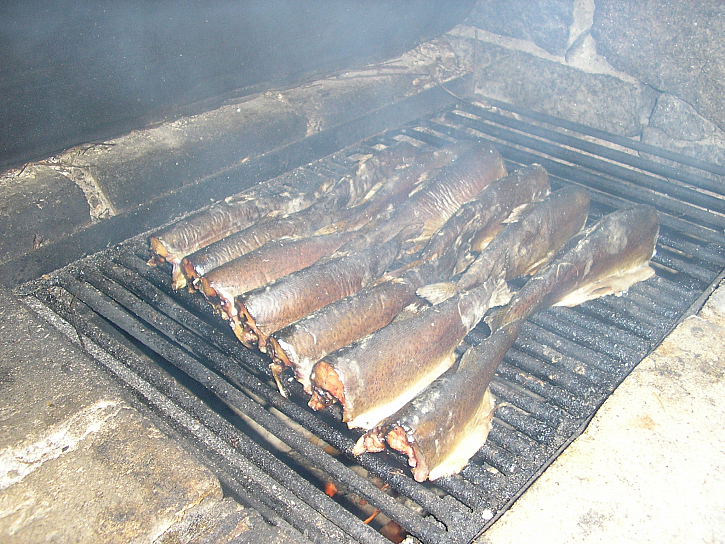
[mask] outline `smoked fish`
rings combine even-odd
[[[552,305],[563,306],[573,306],[588,300],[610,294],[617,294],[627,290],[631,285],[645,280],[655,274],[649,263],[655,252],[659,229],[659,222],[656,209],[648,205],[638,205],[616,211],[604,217],[564,245],[545,268],[532,277],[513,297],[509,304],[488,318],[487,322],[493,331],[516,320],[524,320],[532,314]]]
[[[490,430],[495,407],[495,400],[489,390],[489,385],[500,362],[519,334],[522,322],[516,321],[498,330],[478,345],[470,348],[464,353],[456,368],[440,377],[421,393],[397,412],[364,434],[357,442],[353,450],[353,455],[384,450],[386,442],[393,449],[407,455],[416,481],[433,480],[459,472],[473,455],[483,446]]]
[[[237,319],[232,321],[232,327],[240,341],[249,347],[255,346],[265,353],[268,335],[320,308],[355,292],[382,276],[397,257],[403,243],[411,234],[403,230],[399,235],[384,244],[369,247],[365,250],[350,254],[335,255],[311,266],[283,277],[276,281],[235,298]]]
[[[469,251],[471,238],[493,235],[514,208],[543,196],[549,191],[548,176],[540,165],[515,172],[491,184],[472,201],[468,202],[438,230],[421,252],[418,259],[395,273],[349,296],[323,307],[274,333],[269,337],[268,352],[273,360],[272,369],[277,377],[286,367],[291,368],[307,392],[311,393],[309,376],[313,366],[326,355],[387,325],[407,306],[416,300],[415,291],[419,287],[449,276],[457,265],[463,253]]]
[[[513,222],[508,223],[505,227],[475,259],[457,281],[427,285],[419,289],[418,294],[433,304],[439,303],[458,292],[472,288],[487,280],[494,268],[502,264],[506,272],[506,281],[510,280],[520,275],[527,275],[539,268],[557,251],[584,227],[587,219],[589,206],[589,195],[584,189],[576,187],[567,187],[551,194],[542,200],[528,205],[525,210],[521,210]]]
[[[363,202],[353,207],[346,207],[340,204],[341,197],[334,193],[324,196],[310,207],[295,213],[265,218],[254,224],[204,247],[182,259],[182,270],[189,283],[196,286],[201,276],[273,240],[285,237],[301,238],[316,234],[356,230],[371,221],[383,216],[386,207],[396,205],[433,172],[452,161],[461,153],[472,146],[471,141],[438,149],[415,153],[415,161],[409,160],[409,164],[398,164],[395,169],[391,163],[385,168],[374,169],[367,163],[371,161],[381,162],[379,158],[372,158],[358,168],[360,176],[374,177],[376,184]],[[350,181],[346,181],[344,193],[349,198],[350,193],[355,191]]]
[[[393,237],[404,228],[415,224],[419,225],[419,230],[406,246],[405,253],[414,253],[420,250],[431,236],[464,204],[473,198],[492,182],[501,178],[507,174],[503,158],[492,146],[484,142],[475,142],[472,147],[446,166],[442,168],[430,179],[419,185],[395,211],[389,219],[365,236],[347,243],[342,249],[352,252],[367,245],[383,243]]]
[[[396,413],[383,421],[360,438],[353,449],[354,454],[381,451],[386,445],[407,455],[416,481],[434,479],[459,472],[486,441],[496,404],[488,387],[500,362],[518,335],[525,320],[534,313],[555,305],[574,303],[619,292],[654,273],[647,263],[654,253],[659,224],[655,210],[648,206],[636,206],[610,214],[575,238],[554,256],[546,267],[533,276],[498,314],[492,325],[492,336],[465,351],[456,368],[442,377]]]
[[[333,253],[347,241],[353,237],[356,233],[332,233],[323,235],[300,238],[286,238],[271,241],[256,249],[212,270],[200,279],[200,290],[214,306],[220,308],[223,317],[230,320],[236,313],[234,302],[235,297],[272,282],[282,277],[312,265],[320,259]]]
[[[350,206],[362,196],[366,195],[379,180],[387,178],[394,169],[413,159],[417,152],[415,146],[404,143],[374,155],[367,155],[347,174],[336,180],[329,179],[317,185],[281,183],[277,178],[258,185],[199,211],[158,231],[150,237],[150,247],[153,256],[149,264],[166,261],[172,264],[172,285],[177,289],[186,286],[186,280],[181,268],[181,260],[188,255],[208,245],[249,226],[271,213],[286,214],[297,212],[310,206],[324,195],[334,195],[339,206]]]
[[[343,420],[350,427],[372,428],[378,422],[402,407],[451,366],[455,360],[454,351],[463,338],[484,316],[497,289],[506,285],[502,278],[498,281],[490,281],[472,290],[460,293],[439,305],[402,315],[385,327],[325,357],[314,366],[311,377],[313,393],[308,405],[317,411],[339,400],[343,408]]]

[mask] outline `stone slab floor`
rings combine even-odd
[[[725,429],[725,284],[721,284],[698,314],[683,321],[650,356],[643,361],[604,404],[587,429],[488,532],[478,540],[478,544],[538,543],[547,544],[635,542],[640,543],[725,543]]]

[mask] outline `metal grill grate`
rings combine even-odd
[[[359,144],[334,157],[301,170],[306,175],[325,175],[345,168],[345,157],[380,143],[390,145],[407,137],[435,147],[460,138],[478,137],[491,140],[513,168],[539,161],[552,176],[552,190],[573,183],[588,188],[592,197],[590,222],[630,202],[654,203],[660,213],[662,227],[654,264],[658,274],[621,297],[609,297],[572,308],[555,308],[531,318],[498,370],[491,391],[506,404],[498,409],[488,441],[460,475],[422,484],[414,482],[403,458],[395,453],[367,454],[355,459],[349,454],[357,436],[337,421],[333,412],[311,413],[301,392],[289,400],[281,397],[268,377],[267,359],[242,347],[198,295],[171,291],[169,270],[147,267],[148,252],[142,237],[73,264],[48,278],[24,287],[36,296],[32,305],[42,312],[49,307],[76,330],[85,348],[199,450],[237,497],[258,509],[270,522],[289,524],[315,542],[386,542],[378,529],[389,518],[422,542],[469,542],[498,517],[584,428],[598,407],[635,366],[722,277],[725,264],[725,200],[722,195],[724,169],[581,126],[492,101],[488,109],[464,103]],[[380,521],[365,525],[362,501],[381,511]],[[330,499],[321,488],[328,480],[347,492]],[[470,344],[480,342],[487,333],[476,328],[465,340]],[[265,434],[270,433],[285,445],[280,451],[272,447]],[[666,163],[641,157],[640,153],[663,158]]]

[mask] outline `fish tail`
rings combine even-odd
[[[504,306],[495,311],[484,318],[484,322],[488,325],[492,333],[498,330],[503,326],[508,323],[506,320],[509,308],[508,306]]]
[[[437,283],[431,284],[419,288],[416,292],[417,295],[425,299],[429,302],[434,305],[440,304],[457,293],[457,287],[455,282],[441,282]]]
[[[503,306],[509,303],[513,295],[508,286],[504,278],[500,278],[502,279],[497,280],[496,285],[490,299],[489,305],[490,307]]]

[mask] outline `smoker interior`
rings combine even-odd
[[[381,532],[389,519],[421,542],[469,542],[491,525],[584,428],[602,403],[637,364],[713,289],[725,269],[723,168],[492,100],[482,105],[461,103],[359,143],[285,175],[292,182],[302,176],[324,178],[344,173],[357,153],[369,152],[407,140],[425,148],[467,138],[489,139],[506,159],[509,171],[537,161],[551,174],[552,191],[573,183],[587,188],[591,196],[590,223],[613,210],[635,202],[653,204],[660,212],[661,230],[653,265],[657,274],[620,297],[611,296],[572,308],[554,308],[531,318],[499,368],[491,389],[500,404],[487,442],[459,475],[421,484],[413,481],[404,458],[394,453],[350,455],[357,435],[341,423],[334,407],[320,414],[307,409],[305,396],[295,387],[287,400],[276,391],[264,357],[241,346],[224,323],[214,316],[200,295],[170,290],[170,268],[150,268],[146,236],[137,237],[24,286],[23,291],[61,316],[76,331],[85,350],[134,392],[140,402],[200,455],[237,499],[259,510],[270,523],[290,525],[315,542],[385,542]],[[488,332],[479,326],[464,340],[468,345],[480,342]],[[331,481],[339,492],[330,498],[323,490]],[[382,513],[366,525],[371,507]]]

